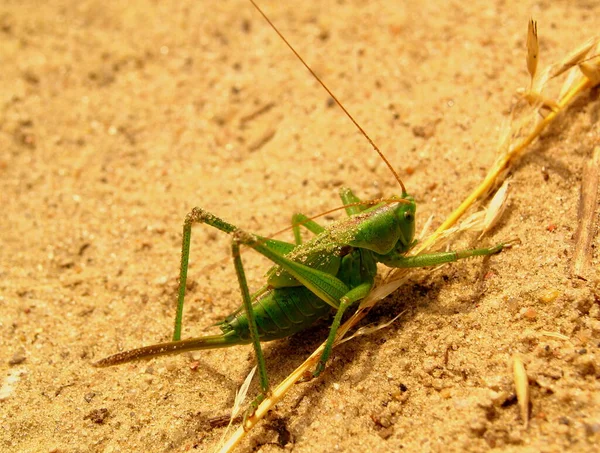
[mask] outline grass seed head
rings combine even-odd
[[[526,59],[527,65],[528,70],[531,77],[531,81],[532,85],[536,74],[538,62],[539,51],[539,47],[537,31],[537,23],[531,18],[528,25],[527,40],[526,44],[527,50],[527,55]]]
[[[584,61],[578,65],[581,72],[596,86],[600,81],[600,55],[597,55],[596,57],[588,61]]]
[[[590,39],[569,53],[560,61],[552,66],[551,77],[554,78],[559,76],[568,70],[577,65],[584,60],[589,51],[599,42],[600,37],[595,37]]]

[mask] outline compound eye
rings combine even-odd
[[[410,222],[414,220],[414,216],[412,212],[408,211],[405,211],[404,214],[404,218],[405,220]]]

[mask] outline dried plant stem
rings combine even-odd
[[[517,355],[513,357],[513,377],[520,413],[523,423],[524,428],[528,428],[529,416],[530,394],[528,377],[525,366],[521,357]]]
[[[296,383],[305,375],[306,371],[314,369],[324,348],[325,343],[323,343],[295,370],[275,388],[272,392],[258,407],[253,415],[247,419],[246,424],[239,427],[231,436],[219,451],[223,453],[231,452],[244,437],[246,433],[254,427],[287,393],[292,386]]]
[[[510,164],[513,161],[523,152],[525,148],[535,140],[540,134],[576,96],[587,89],[593,87],[589,79],[583,78],[580,83],[571,88],[558,103],[558,109],[550,112],[543,120],[539,122],[535,128],[528,136],[497,160],[484,179],[480,184],[461,204],[455,211],[451,213],[438,229],[421,244],[416,253],[419,253],[433,245],[443,232],[455,224],[458,220],[475,201],[490,190],[496,183],[498,178]]]
[[[575,251],[572,266],[572,274],[585,279],[590,263],[591,253],[590,255],[591,244],[594,234],[594,217],[597,205],[597,198],[600,167],[600,147],[595,147],[592,157],[585,165],[582,178],[578,217],[579,221],[576,233],[576,238]]]

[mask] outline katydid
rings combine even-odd
[[[416,204],[391,165],[373,142],[332,93],[314,73],[252,0],[253,4],[367,139],[389,168],[401,187],[401,195],[378,201],[362,201],[348,188],[341,189],[340,196],[348,217],[325,227],[303,214],[297,214],[291,217],[295,243],[290,243],[249,233],[200,208],[194,208],[184,220],[177,310],[173,341],[121,352],[96,362],[95,366],[110,366],[142,358],[195,350],[219,348],[252,343],[257,360],[261,391],[257,402],[269,392],[269,382],[261,343],[286,337],[306,329],[318,320],[328,317],[333,309],[335,314],[323,352],[312,376],[316,377],[322,372],[329,357],[344,311],[369,294],[374,284],[378,263],[395,268],[406,268],[432,266],[474,256],[486,256],[502,251],[503,244],[488,248],[405,256],[414,244]],[[186,284],[192,225],[202,222],[232,236],[231,250],[243,305],[219,323],[222,334],[181,340],[181,326]],[[252,248],[275,264],[267,273],[266,283],[252,295],[249,290],[240,253],[241,245]],[[300,225],[315,235],[310,241],[303,243],[300,234]]]

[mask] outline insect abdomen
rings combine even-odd
[[[274,289],[253,303],[253,310],[259,332],[260,341],[269,341],[287,337],[307,328],[318,320],[327,316],[331,312],[331,307],[312,293],[311,291],[304,287],[295,287],[291,288]],[[220,326],[224,333],[234,330],[241,339],[249,339],[248,321],[245,313],[241,312],[229,321],[224,321]]]

